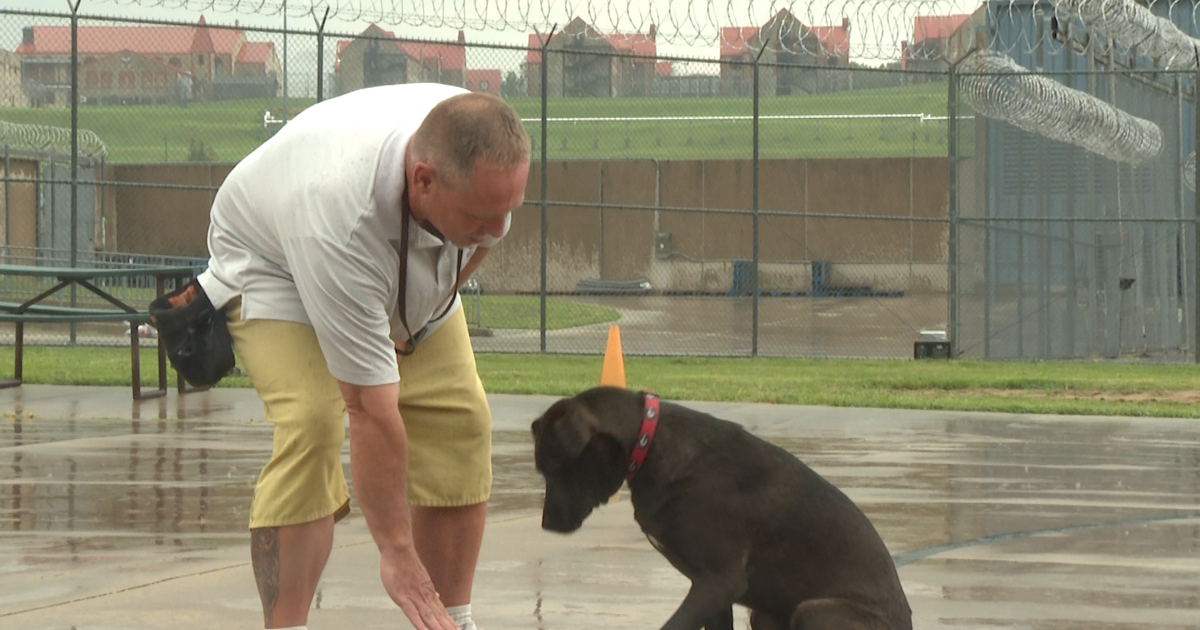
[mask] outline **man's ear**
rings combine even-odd
[[[412,180],[409,184],[420,194],[428,194],[429,190],[437,179],[437,175],[432,166],[428,162],[418,161],[413,165],[412,176]]]
[[[593,414],[587,409],[581,405],[574,405],[568,411],[565,417],[553,425],[556,437],[569,457],[574,458],[578,457],[597,432],[599,423]]]

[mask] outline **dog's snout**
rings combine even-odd
[[[564,534],[571,533],[579,529],[582,525],[582,521],[572,523],[565,519],[551,517],[549,513],[543,512],[542,527],[545,530]]]
[[[574,515],[566,504],[548,499],[543,504],[542,522],[541,526],[545,530],[560,533],[570,533],[579,529],[582,525],[584,519]]]

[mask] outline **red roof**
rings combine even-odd
[[[197,28],[193,30],[193,38],[188,52],[214,53],[214,51],[209,29],[205,28]],[[206,23],[202,14],[199,21],[202,26]]]
[[[227,29],[210,28],[208,29],[209,36],[212,42],[213,49],[216,54],[229,55],[233,55],[243,35],[243,31]]]
[[[849,30],[848,26],[844,24],[843,26],[820,26],[810,27],[810,31],[816,36],[829,56],[834,57],[848,56],[849,52]]]
[[[242,46],[238,53],[237,59],[237,63],[242,64],[261,64],[265,65],[271,58],[274,53],[274,42],[246,42]]]
[[[632,34],[611,34],[602,36],[604,40],[614,51],[644,57],[657,57],[657,51],[656,41],[653,33],[655,28],[651,25],[651,34],[636,33]],[[527,62],[531,64],[540,64],[542,44],[538,34],[528,34],[528,43]],[[642,60],[634,60],[634,62],[642,62]]]
[[[754,41],[760,32],[760,27],[723,27],[721,31],[720,52],[721,58],[731,58],[743,56],[750,52],[750,42]],[[817,26],[813,27],[805,26],[820,42],[828,56],[849,56],[849,25],[848,20],[844,20],[842,26]]]
[[[440,59],[442,71],[464,70],[466,65],[465,60],[465,46],[448,44],[398,41],[393,41],[397,48],[410,58],[419,61],[435,59]],[[383,29],[372,23],[361,34],[377,37],[396,38],[395,33]],[[336,65],[340,64],[340,58],[342,54],[353,42],[352,40],[340,40],[337,44],[338,60],[334,61]]]
[[[462,70],[465,68],[465,47],[456,45],[429,43],[403,42],[396,42],[398,48],[412,59],[420,61],[435,59],[440,59],[442,71]]]
[[[466,71],[466,84],[467,89],[477,92],[485,92],[499,96],[501,93],[501,86],[503,79],[501,70],[497,69],[470,69]],[[486,89],[482,89],[482,85],[485,81],[487,84]]]
[[[191,27],[120,26],[80,26],[78,52],[82,55],[108,55],[124,49],[141,55],[180,54],[190,53],[196,29]],[[69,55],[71,51],[71,28],[67,26],[33,26],[33,44],[22,43],[15,51],[19,54]]]
[[[672,63],[668,61],[661,61],[656,63],[655,69],[658,77],[668,77],[672,75]]]
[[[527,62],[533,64],[541,64],[541,52],[542,44],[538,34],[528,34],[528,46],[529,50],[527,54]],[[554,36],[557,37],[557,32]]]
[[[971,16],[967,13],[943,16],[918,16],[914,17],[913,43],[917,44],[927,40],[943,40],[952,36]]]
[[[738,57],[749,52],[750,48],[749,42],[753,41],[759,32],[759,27],[721,27],[720,58]]]
[[[616,51],[624,53],[647,57],[656,57],[656,43],[650,36],[642,34],[611,34],[604,36],[605,41]]]
[[[179,55],[195,52],[233,55],[243,36],[244,30],[205,27],[165,26],[79,26],[79,55],[107,55],[122,51],[128,51],[141,55]],[[22,43],[16,50],[17,54],[40,55],[69,55],[71,50],[70,26],[33,26],[33,44]],[[205,20],[202,15],[198,23],[205,26]]]

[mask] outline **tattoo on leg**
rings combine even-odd
[[[279,594],[280,567],[279,548],[279,535],[278,528],[269,527],[251,530],[251,548],[252,564],[262,604],[265,624],[269,626],[272,620],[273,613]]]

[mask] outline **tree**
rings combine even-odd
[[[517,71],[511,71],[507,72],[502,82],[501,91],[502,96],[507,98],[527,96],[526,76],[527,70],[527,62],[522,62]]]

